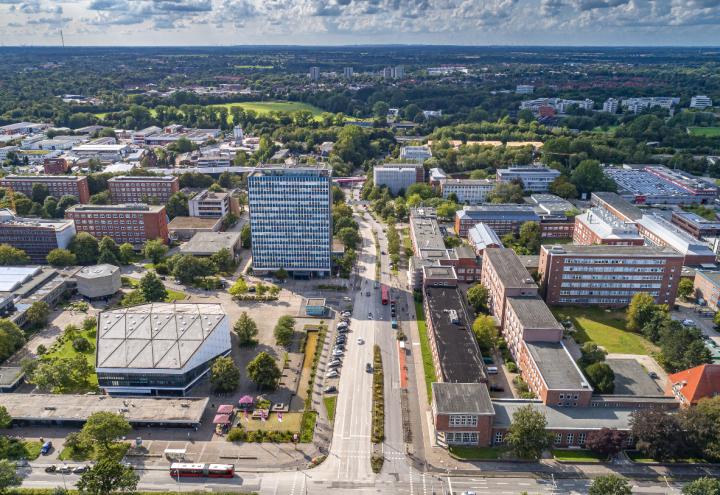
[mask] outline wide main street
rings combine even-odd
[[[380,285],[394,286],[393,295],[398,301],[398,316],[402,326],[416,324],[410,319],[414,312],[402,279],[392,275],[387,254],[380,254],[381,267],[379,284],[375,280],[377,253],[387,253],[387,240],[381,224],[359,206],[355,206],[363,244],[358,250],[358,263],[353,280],[353,305],[347,349],[343,360],[332,440],[325,461],[313,469],[282,471],[268,466],[266,471],[244,469],[241,461],[236,462],[236,478],[229,480],[189,479],[172,479],[166,467],[157,466],[137,469],[140,479],[138,491],[210,491],[214,492],[255,491],[264,494],[350,493],[441,494],[472,492],[480,494],[542,494],[549,493],[586,494],[590,481],[579,474],[568,479],[557,479],[509,470],[505,473],[476,471],[473,475],[458,475],[450,471],[441,473],[418,469],[406,453],[403,416],[403,387],[411,388],[415,380],[411,356],[401,371],[399,342],[390,322],[390,306],[381,304]],[[372,374],[366,371],[366,363],[373,363],[373,345],[381,347],[385,385],[385,440],[380,447],[385,460],[382,473],[373,473],[370,464],[373,447],[371,442]],[[19,469],[24,476],[23,486],[29,488],[72,487],[79,477],[73,474],[63,475],[45,473],[41,461]],[[668,482],[634,482],[633,493],[662,494],[680,494],[679,485]],[[319,363],[318,378],[327,372],[327,357]],[[423,445],[423,438],[414,438],[415,445]],[[419,346],[410,346],[412,352],[419,352]],[[417,396],[411,396],[408,401],[418,401]],[[404,381],[401,373],[408,373]]]

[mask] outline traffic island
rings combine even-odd
[[[381,352],[379,345],[374,345],[373,372],[372,432],[371,439],[373,446],[373,453],[371,457],[371,467],[374,473],[379,473],[382,469],[384,458],[382,454],[381,445],[384,440],[384,376]]]

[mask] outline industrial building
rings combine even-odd
[[[689,233],[663,218],[658,215],[651,214],[645,215],[637,221],[638,232],[645,240],[647,244],[660,247],[667,247],[673,249],[684,257],[683,265],[692,265],[715,264],[716,260],[716,255],[705,243],[690,235]]]
[[[182,396],[205,375],[214,359],[228,354],[231,348],[229,319],[220,304],[154,303],[101,312],[98,318],[96,364],[99,386],[112,395],[137,395]]]

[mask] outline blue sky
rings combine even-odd
[[[720,45],[720,0],[79,0],[71,1],[29,0],[0,0],[0,43],[7,45],[29,44],[34,45],[57,44],[61,28],[67,45],[186,45],[287,44],[319,45],[387,43],[421,44],[513,45]]]

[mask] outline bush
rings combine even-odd
[[[156,273],[160,275],[168,275],[170,272],[169,268],[167,264],[163,262],[156,264],[154,268],[155,268]]]
[[[82,353],[90,351],[92,349],[92,345],[86,338],[82,337],[78,337],[72,340],[72,345],[73,349],[78,352]]]
[[[518,373],[519,369],[517,365],[514,361],[510,361],[506,363],[506,364],[508,371],[512,373]]]
[[[44,355],[47,351],[47,347],[42,344],[38,345],[38,346],[36,350],[36,354],[40,356]]]

